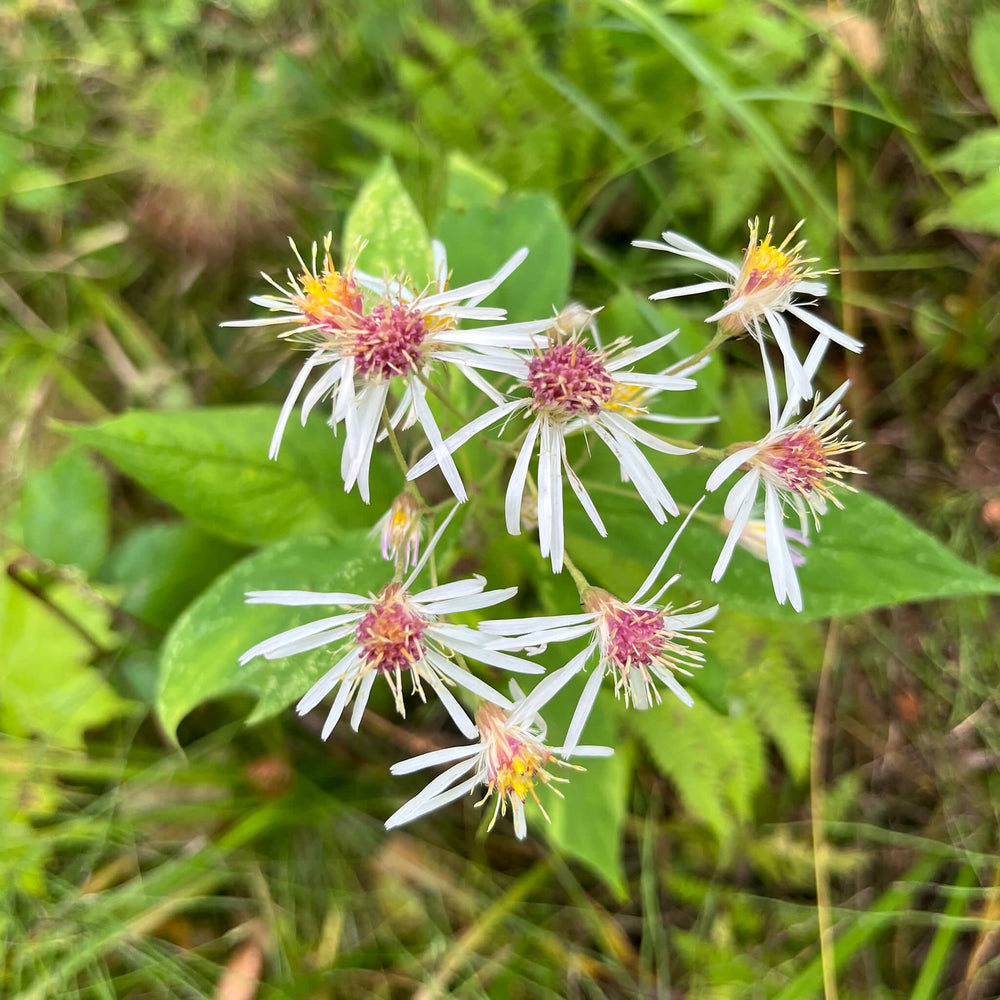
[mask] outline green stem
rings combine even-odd
[[[581,598],[586,590],[590,589],[589,583],[570,557],[568,553],[564,551],[564,564],[571,576],[577,588]]]
[[[670,375],[675,374],[679,371],[697,363],[707,357],[733,335],[724,331],[720,327],[711,340],[694,355],[675,364],[666,370],[663,374]]]
[[[382,421],[387,433],[391,448],[402,471],[405,479],[409,468],[391,425],[387,408],[383,408]],[[417,500],[426,508],[427,503],[415,483],[408,483],[407,488],[412,491]]]

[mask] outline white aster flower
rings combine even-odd
[[[492,829],[498,816],[511,810],[516,836],[522,840],[526,835],[525,802],[529,794],[548,818],[536,792],[536,783],[542,783],[561,796],[552,783],[566,781],[550,773],[547,768],[553,765],[581,769],[555,756],[569,756],[565,747],[548,747],[545,743],[546,727],[538,712],[570,677],[559,672],[546,676],[527,697],[522,696],[507,710],[490,703],[481,703],[476,712],[478,743],[434,751],[398,763],[389,770],[395,775],[406,774],[439,764],[458,762],[434,779],[419,793],[393,814],[384,824],[388,828],[400,826],[471,793],[478,786],[485,786],[485,795],[477,805],[481,806],[495,793],[496,801],[488,829]],[[572,752],[577,756],[611,756],[613,748],[598,746],[579,746]]]
[[[811,380],[795,352],[783,313],[790,313],[817,332],[819,337],[810,353],[813,370],[831,340],[854,352],[861,352],[863,344],[804,307],[800,296],[810,299],[827,294],[826,284],[815,279],[826,273],[808,267],[817,260],[801,257],[806,241],[789,246],[802,223],[798,223],[778,246],[772,245],[773,217],[763,239],[758,239],[759,219],[750,222],[750,240],[740,265],[715,255],[691,240],[671,231],[662,233],[663,243],[644,240],[633,241],[633,246],[666,251],[717,268],[727,276],[726,280],[706,281],[658,292],[650,296],[651,301],[727,289],[730,293],[722,309],[707,318],[706,322],[719,322],[722,330],[734,334],[747,332],[763,346],[762,321],[766,322],[782,354],[789,399],[809,399],[812,395]]]
[[[834,460],[834,456],[858,449],[863,443],[845,439],[850,422],[838,405],[850,383],[845,382],[823,402],[817,394],[812,410],[800,420],[793,421],[799,401],[790,399],[779,416],[775,383],[765,353],[764,357],[770,415],[770,432],[757,442],[735,446],[711,474],[705,487],[710,492],[719,488],[738,468],[746,470],[727,495],[723,513],[732,525],[711,577],[716,582],[722,578],[737,544],[743,540],[762,486],[764,490],[764,549],[778,603],[789,602],[795,610],[802,611],[802,596],[796,573],[797,557],[783,521],[789,507],[798,517],[801,536],[808,536],[808,514],[819,530],[819,517],[827,511],[827,501],[842,508],[833,488],[855,489],[842,480],[844,474],[862,471]],[[807,364],[806,375],[813,374]]]
[[[276,659],[339,642],[334,665],[306,694],[297,705],[298,714],[305,714],[336,688],[336,694],[322,731],[323,740],[329,736],[352,698],[351,728],[357,731],[376,678],[383,676],[391,689],[398,713],[405,717],[403,678],[409,675],[413,691],[425,702],[425,682],[436,694],[460,730],[467,736],[475,736],[475,727],[448,687],[458,685],[478,697],[503,707],[510,707],[509,700],[454,661],[455,653],[506,670],[527,673],[543,673],[540,666],[495,650],[496,639],[467,626],[444,621],[441,616],[493,606],[515,595],[517,587],[487,591],[485,577],[477,576],[413,593],[409,590],[455,511],[451,512],[406,580],[387,583],[376,595],[298,591],[259,591],[246,594],[247,603],[295,606],[328,605],[350,610],[290,629],[253,646],[239,658],[242,665],[257,656]]]
[[[549,556],[554,573],[562,570],[564,547],[562,484],[563,473],[598,532],[606,537],[606,528],[586,489],[566,457],[566,435],[580,429],[592,430],[619,460],[623,478],[631,482],[659,524],[679,510],[648,459],[639,448],[639,444],[669,455],[689,454],[693,449],[676,446],[638,427],[621,413],[621,401],[644,389],[677,391],[697,387],[694,379],[674,375],[645,374],[628,367],[670,343],[678,331],[636,348],[599,350],[585,346],[578,333],[567,336],[557,324],[550,327],[548,345],[527,356],[511,354],[502,370],[515,377],[527,394],[501,403],[450,436],[440,449],[450,453],[487,428],[519,413],[532,421],[523,438],[506,493],[505,512],[507,531],[515,535],[520,534],[522,503],[532,456],[538,446],[537,487],[537,515],[542,556]],[[408,473],[408,480],[418,478],[439,463],[437,451],[425,455]]]
[[[598,663],[588,679],[567,732],[563,753],[573,753],[605,677],[612,676],[616,696],[641,711],[662,700],[655,681],[662,683],[686,706],[694,703],[675,675],[691,676],[691,670],[703,667],[704,655],[687,644],[704,644],[703,635],[711,632],[701,627],[716,617],[718,605],[700,610],[698,601],[681,608],[659,604],[665,593],[681,576],[677,573],[649,596],[682,531],[694,513],[692,509],[640,587],[626,603],[601,588],[589,587],[580,595],[584,613],[565,615],[480,622],[480,630],[507,637],[497,648],[522,649],[588,636],[587,646],[556,673],[567,679],[584,669],[595,650],[599,653]]]
[[[333,399],[331,427],[344,423],[346,431],[341,470],[347,492],[357,484],[362,500],[370,502],[368,476],[372,452],[394,382],[403,394],[388,420],[393,427],[420,423],[451,487],[459,499],[466,499],[460,477],[449,452],[442,448],[442,438],[426,398],[426,377],[436,363],[452,364],[496,403],[502,398],[475,369],[484,366],[484,358],[500,348],[529,348],[549,320],[504,325],[506,310],[479,306],[527,258],[527,248],[520,249],[490,278],[453,289],[447,287],[448,274],[444,248],[435,242],[435,279],[429,288],[417,293],[400,280],[382,280],[355,270],[351,263],[339,274],[331,263],[329,234],[324,243],[324,262],[320,270],[315,243],[310,267],[299,257],[302,273],[298,278],[288,271],[288,290],[264,276],[282,295],[254,297],[252,301],[279,314],[263,319],[227,322],[224,326],[292,325],[282,336],[305,343],[313,348],[285,399],[270,445],[269,457],[276,458],[287,422],[314,372],[322,372],[302,399],[301,416],[303,425],[312,409],[327,396]],[[468,320],[499,323],[462,331],[458,323]]]

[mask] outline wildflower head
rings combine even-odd
[[[482,753],[482,781],[488,787],[483,802],[496,792],[497,800],[489,828],[493,826],[499,813],[505,815],[509,803],[516,819],[523,814],[523,805],[529,794],[546,814],[535,792],[536,781],[547,784],[556,779],[544,769],[552,762],[560,763],[527,724],[512,724],[509,720],[510,713],[491,703],[482,702],[476,711],[475,721],[481,737]]]
[[[394,562],[399,570],[406,571],[411,564],[415,564],[418,556],[422,529],[422,506],[410,492],[403,492],[396,497],[379,523],[381,530],[381,550],[383,558]]]
[[[600,412],[613,397],[616,381],[608,370],[602,353],[584,346],[580,339],[574,335],[565,340],[557,331],[550,335],[548,346],[540,351],[529,361],[526,382],[532,394],[532,410],[556,420],[565,420],[579,416],[593,416]]]
[[[762,240],[758,238],[759,220],[755,219],[750,224],[750,241],[744,253],[741,269],[735,279],[727,305],[743,299],[741,308],[722,317],[719,323],[723,330],[732,334],[755,329],[758,319],[767,311],[782,311],[791,304],[798,283],[817,277],[823,273],[811,270],[808,265],[815,262],[816,258],[804,258],[800,255],[805,246],[805,241],[790,245],[802,222],[798,223],[778,246],[772,243],[773,217]]]
[[[387,674],[399,674],[424,658],[424,652],[421,637],[430,623],[416,610],[400,583],[390,583],[383,588],[356,626],[355,636],[362,662],[368,669]]]
[[[862,446],[861,442],[847,440],[846,432],[849,423],[843,410],[837,406],[818,420],[806,419],[764,439],[750,461],[770,483],[785,493],[802,498],[817,513],[823,509],[825,499],[840,505],[831,489],[838,486],[851,489],[842,479],[843,473],[857,471],[836,460],[835,456],[854,450]]]
[[[637,708],[648,708],[652,700],[659,701],[660,695],[653,682],[655,677],[663,681],[670,672],[690,673],[687,667],[701,667],[703,658],[702,654],[687,647],[683,641],[702,642],[701,636],[686,634],[668,605],[662,609],[626,604],[603,589],[587,588],[582,597],[584,610],[596,615],[596,625],[601,647],[601,658],[604,669],[614,674],[616,697],[623,697],[627,706],[630,702]]]

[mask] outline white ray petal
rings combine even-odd
[[[371,691],[377,675],[373,670],[365,676],[362,680],[355,698],[350,721],[350,726],[353,731],[357,732],[370,696]]]
[[[505,495],[505,521],[508,534],[519,535],[521,530],[521,513],[523,498],[530,462],[541,427],[541,421],[535,420],[529,428],[514,465]]]
[[[420,558],[403,584],[403,589],[408,590],[427,562],[434,550],[440,538],[459,509],[459,505],[455,504],[435,532]]]
[[[306,360],[296,377],[283,403],[271,440],[268,453],[268,458],[273,460],[278,457],[282,438],[288,421],[300,394],[313,368],[324,362],[319,351]]]
[[[723,459],[710,476],[706,484],[706,491],[713,492],[727,480],[732,473],[739,469],[741,465],[752,457],[760,449],[757,443],[740,449]]]
[[[269,590],[247,592],[245,596],[245,604],[271,604],[288,606],[335,605],[351,606],[370,603],[371,598],[344,592],[324,592]]]
[[[325,721],[321,734],[321,739],[325,741],[333,731],[340,719],[350,697],[352,685],[345,677],[341,682],[333,703]]]
[[[790,305],[787,310],[822,335],[834,341],[852,352],[859,353],[863,350],[863,343],[811,312],[798,306]]]
[[[466,759],[478,753],[480,748],[476,743],[471,745],[455,746],[432,751],[398,762],[390,767],[390,773],[397,776],[418,771],[431,766]]]
[[[698,294],[704,292],[722,289],[731,287],[726,282],[716,281],[707,281],[699,283],[665,290],[653,294],[648,297],[650,301],[658,301],[676,297]]]
[[[425,396],[426,390],[422,383],[413,382],[411,387],[414,405],[421,424],[439,467],[454,495],[459,502],[466,502],[468,498],[462,480],[450,451],[444,441]]]
[[[642,600],[643,596],[647,593],[661,573],[664,566],[685,528],[705,498],[703,495],[694,505],[672,537],[649,574],[632,597],[629,603],[632,604]]]
[[[296,705],[296,713],[301,716],[312,710],[332,689],[338,681],[355,668],[361,657],[361,651],[353,648],[347,655],[312,686]]]
[[[565,758],[574,753],[578,744],[585,724],[594,706],[605,672],[604,662],[600,661],[593,669],[575,709],[569,726],[561,754]]]

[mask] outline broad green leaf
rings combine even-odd
[[[386,274],[393,276],[409,275],[419,289],[432,277],[432,251],[426,225],[402,183],[391,160],[385,158],[363,187],[346,218],[343,239],[343,253],[346,259],[362,241],[368,242],[358,260],[359,267],[378,278]]]
[[[345,495],[339,471],[342,442],[316,415],[303,429],[294,418],[287,427],[278,459],[270,462],[266,451],[278,414],[277,407],[253,406],[170,412],[132,412],[92,426],[66,428],[76,440],[93,447],[152,492],[174,506],[200,528],[241,545],[264,544],[286,536],[306,534],[322,530],[338,533],[375,522],[403,482],[402,472],[392,470],[391,454],[376,449],[371,476],[372,508],[366,507],[355,493]]]
[[[722,532],[702,519],[693,519],[675,550],[671,565],[683,573],[682,586],[708,602],[775,618],[804,620],[853,614],[867,609],[914,601],[963,595],[1000,593],[1000,578],[964,563],[931,535],[914,526],[885,502],[862,491],[855,494],[841,492],[845,510],[830,509],[806,552],[807,563],[798,572],[805,605],[801,615],[775,601],[766,564],[738,547],[721,582],[713,585],[709,579],[725,537]],[[608,541],[600,540],[585,514],[567,497],[567,550],[593,581],[629,599],[675,530],[678,522],[658,526],[641,501],[625,496],[602,458],[595,466],[604,473],[598,479],[589,467],[581,471],[608,529]],[[664,480],[679,503],[690,505],[700,497],[709,467],[678,466],[676,472],[664,474]],[[698,513],[720,515],[726,487],[707,498]],[[614,494],[604,488],[613,483]]]
[[[572,236],[559,206],[550,195],[539,193],[496,194],[487,201],[485,182],[478,187],[471,181],[469,167],[453,160],[450,166],[445,206],[437,224],[436,233],[447,249],[453,287],[488,277],[522,246],[530,249],[528,258],[485,303],[506,309],[511,321],[544,318],[563,308],[568,301],[573,263]]]
[[[1000,170],[995,172],[981,182],[965,188],[957,193],[946,207],[933,211],[922,218],[920,224],[923,230],[945,227],[950,227],[972,231],[1000,235]]]
[[[494,204],[505,193],[507,186],[503,180],[477,164],[460,152],[453,152],[448,156],[445,200],[445,209],[460,212],[474,206],[488,206]]]
[[[208,535],[186,523],[150,523],[141,526],[123,539],[111,554],[103,574],[108,582],[125,586],[120,605],[124,610],[161,629],[166,629],[189,602],[218,575],[244,553],[242,549],[214,536]]]
[[[723,844],[736,832],[738,822],[746,822],[751,816],[752,797],[763,782],[765,771],[764,747],[756,725],[750,717],[721,715],[699,701],[689,708],[668,694],[662,703],[642,712],[628,713],[629,728],[641,736],[660,771],[673,781],[686,808],[712,829]]]
[[[982,129],[965,137],[938,159],[939,166],[950,169],[969,177],[975,177],[985,175],[1000,168],[1000,127]]]
[[[1000,50],[1000,10],[987,10],[978,16],[973,25],[971,34],[970,53],[977,79],[996,116],[1000,119],[1000,61],[996,55]]]
[[[107,552],[110,521],[110,509],[107,483],[103,473],[81,449],[71,448],[35,474],[26,482],[22,496],[20,515],[24,544],[34,555],[61,565],[75,565],[91,576],[99,568]]]
[[[82,747],[84,732],[131,711],[134,705],[118,696],[95,668],[88,665],[95,651],[86,638],[53,609],[4,576],[0,580],[0,662],[3,674],[0,689],[0,728],[18,735],[42,734],[52,742],[72,747]],[[107,609],[92,597],[69,585],[56,585],[46,591],[52,603],[84,627],[95,640],[110,649],[115,638],[107,626]]]
[[[246,591],[281,589],[370,593],[391,578],[391,567],[380,558],[377,542],[363,532],[354,531],[334,541],[321,537],[287,538],[242,560],[221,576],[181,614],[167,636],[163,648],[156,709],[166,731],[175,737],[177,726],[188,712],[207,700],[237,691],[253,692],[259,699],[247,721],[252,723],[275,714],[299,699],[332,664],[330,649],[325,647],[278,660],[255,659],[243,667],[237,662],[240,655],[256,643],[295,626],[340,612],[319,606],[301,608],[245,604]]]
[[[539,789],[539,796],[551,820],[548,825],[534,808],[531,820],[537,830],[543,828],[550,841],[565,855],[582,862],[603,879],[622,898],[626,890],[622,860],[622,837],[630,793],[630,747],[618,738],[620,711],[611,693],[602,692],[595,705],[584,731],[582,743],[614,747],[615,755],[609,758],[581,758],[571,760],[587,770],[575,771],[553,764],[548,769],[554,777],[567,778],[567,783]],[[547,743],[558,746],[563,740],[582,688],[583,677],[576,679],[544,708],[544,716],[548,726]],[[557,788],[564,798],[551,794]]]

